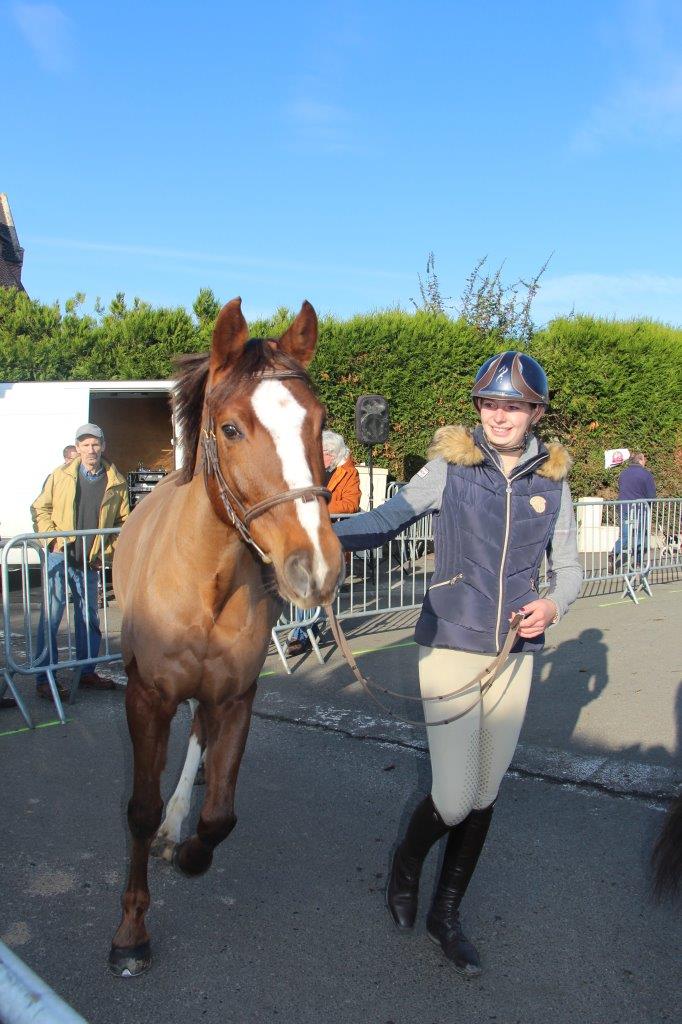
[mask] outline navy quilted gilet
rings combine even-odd
[[[436,558],[435,570],[415,629],[415,640],[422,646],[441,647],[493,654],[499,652],[507,634],[511,614],[538,597],[538,577],[543,555],[549,543],[560,508],[562,481],[549,479],[534,473],[549,456],[543,445],[537,457],[512,473],[509,481],[487,453],[484,462],[476,466],[449,465],[440,513],[433,517]],[[530,652],[543,649],[544,634],[531,640],[517,640],[513,652]]]

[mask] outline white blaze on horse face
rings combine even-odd
[[[306,455],[302,432],[306,411],[280,380],[266,380],[259,384],[252,395],[252,405],[259,420],[272,436],[282,467],[282,474],[288,488],[295,489],[313,486],[311,469]],[[323,584],[329,568],[322,554],[319,538],[321,520],[318,500],[304,502],[299,499],[294,502],[299,520],[310,537],[313,550],[313,576],[319,587]]]

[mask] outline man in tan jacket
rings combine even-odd
[[[115,466],[103,461],[104,435],[99,425],[87,423],[77,429],[75,439],[77,458],[61,466],[48,476],[41,492],[30,507],[35,531],[44,532],[120,527],[129,513],[126,482]],[[74,609],[76,657],[84,662],[80,681],[83,686],[95,689],[112,689],[113,682],[97,673],[89,659],[97,659],[101,637],[98,612],[98,575],[102,554],[107,558],[113,554],[115,537],[105,537],[103,549],[99,538],[59,538],[53,541],[47,557],[49,588],[49,632],[50,646],[41,664],[57,663],[58,658],[57,635],[66,604],[65,569]],[[37,674],[36,679],[38,695],[52,699],[45,674]],[[37,637],[37,651],[43,651],[45,641],[44,609],[40,618]],[[67,693],[60,688],[60,697]]]

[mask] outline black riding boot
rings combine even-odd
[[[494,804],[482,810],[475,810],[459,825],[450,831],[440,877],[432,906],[427,919],[427,933],[432,940],[440,944],[445,955],[460,973],[472,977],[481,973],[480,959],[474,946],[463,933],[459,918],[459,907],[474,871],[484,844],[492,816]]]
[[[386,892],[386,900],[389,911],[397,927],[401,929],[412,928],[417,914],[419,880],[423,863],[432,845],[448,831],[448,827],[443,821],[429,794],[417,807],[411,817],[405,837],[395,852]]]

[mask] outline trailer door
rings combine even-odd
[[[89,405],[89,385],[80,383],[55,382],[51,383],[0,383],[0,479],[4,480],[0,494],[0,536],[4,538],[32,531],[30,506],[40,492],[47,475],[63,463],[63,448],[74,441],[74,433],[78,426],[88,421]]]

